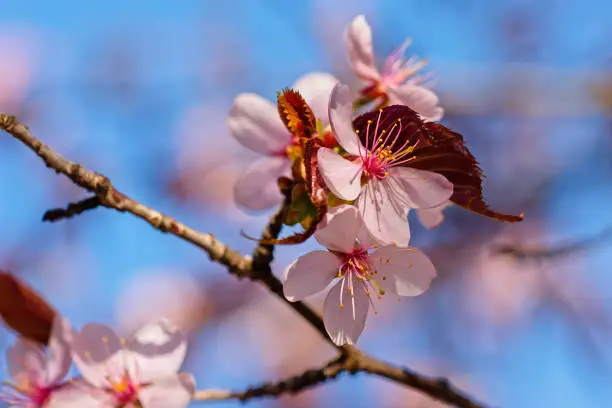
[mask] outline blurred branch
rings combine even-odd
[[[491,248],[494,254],[503,255],[508,255],[520,260],[543,260],[565,256],[589,249],[599,244],[612,236],[612,226],[609,226],[594,236],[572,242],[565,243],[550,247],[540,246],[524,246],[512,244],[502,244],[496,245]]]
[[[42,221],[56,222],[65,218],[71,218],[84,212],[98,207],[103,204],[98,196],[94,196],[74,203],[70,203],[66,208],[57,208],[46,211],[43,216]]]
[[[105,176],[88,170],[78,164],[64,159],[32,135],[27,127],[19,122],[14,116],[0,114],[0,127],[27,146],[41,158],[49,168],[68,177],[73,183],[96,195],[101,205],[122,212],[127,212],[147,222],[157,230],[174,235],[204,250],[213,262],[217,262],[227,267],[229,272],[240,278],[246,277],[261,283],[309,322],[327,341],[333,344],[326,332],[322,318],[318,313],[302,302],[291,303],[284,297],[282,284],[271,272],[270,264],[273,258],[273,246],[260,245],[254,252],[253,258],[242,255],[216,239],[212,234],[201,233],[119,192]],[[444,378],[427,378],[404,368],[393,366],[363,354],[357,349],[351,346],[336,347],[341,355],[336,361],[339,366],[327,364],[322,370],[309,371],[291,379],[247,390],[243,395],[278,395],[284,392],[295,392],[334,377],[344,370],[352,373],[365,372],[383,377],[419,390],[438,400],[453,404],[458,407],[475,408],[482,407],[454,387]],[[274,215],[265,230],[263,236],[275,237],[281,232],[283,207]],[[277,394],[264,394],[257,389],[278,392]],[[208,395],[219,397],[218,391],[212,394],[209,390]]]

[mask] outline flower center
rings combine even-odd
[[[118,405],[126,404],[137,401],[138,392],[140,388],[140,385],[134,382],[126,371],[120,378],[118,381],[114,381],[109,377],[107,377],[109,384],[110,391],[114,394],[115,399]]]
[[[410,140],[407,138],[401,146],[395,146],[397,143],[402,132],[402,118],[398,118],[389,129],[379,129],[380,126],[383,109],[379,109],[379,114],[375,126],[372,120],[367,121],[365,141],[365,151],[359,151],[365,178],[370,179],[382,180],[389,176],[389,169],[396,166],[405,164],[414,159],[413,153],[416,145],[410,145]],[[359,135],[359,130],[354,131]]]
[[[10,404],[21,405],[27,405],[28,403],[41,408],[46,402],[51,394],[57,387],[56,385],[45,386],[39,385],[29,375],[25,375],[18,379],[16,384],[6,381],[2,383],[6,387],[0,394],[0,400],[4,400]]]
[[[355,320],[355,310],[354,295],[356,290],[355,285],[361,285],[358,289],[363,290],[370,300],[370,302],[374,307],[371,297],[371,293],[374,292],[378,294],[378,299],[381,299],[385,292],[378,283],[376,279],[378,272],[373,266],[370,260],[369,248],[357,247],[352,252],[348,253],[342,254],[342,264],[339,270],[337,277],[342,279],[342,285],[340,297],[340,308],[344,307],[343,297],[345,286],[350,295],[353,311],[353,316]],[[377,244],[372,247],[377,247]]]

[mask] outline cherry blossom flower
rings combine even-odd
[[[66,320],[57,316],[54,320],[47,350],[43,350],[41,345],[25,338],[21,338],[11,347],[7,350],[6,355],[9,373],[14,382],[5,382],[0,398],[12,406],[17,406],[30,408],[47,407],[51,394],[60,393],[64,386],[61,382],[66,375],[71,365],[71,357],[66,335],[71,331]]]
[[[127,341],[118,337],[112,329],[102,324],[91,323],[83,327],[79,333],[75,335],[71,345],[73,359],[84,380],[73,380],[70,391],[59,394],[52,402],[62,407],[116,408],[131,406],[140,406],[144,408],[172,408],[187,407],[195,390],[194,379],[187,373],[177,373],[184,360],[187,346],[183,335],[164,318],[140,329],[131,340]]]
[[[360,93],[368,100],[380,98],[392,105],[397,104],[406,105],[421,115],[423,119],[430,121],[438,121],[442,118],[444,111],[438,104],[439,100],[435,93],[423,86],[423,78],[414,75],[423,68],[425,62],[414,57],[404,61],[404,51],[410,43],[410,40],[406,40],[403,45],[395,50],[387,59],[381,71],[376,67],[372,43],[372,34],[371,29],[363,15],[358,15],[349,25],[346,30],[346,37],[349,57],[349,61],[356,75],[368,84]]]
[[[330,190],[337,196],[344,200],[353,201],[360,211],[367,227],[380,243],[387,244],[395,243],[403,246],[407,245],[410,238],[407,216],[410,208],[425,209],[439,206],[450,198],[453,192],[453,185],[442,174],[405,167],[413,158],[411,154],[415,147],[410,141],[413,130],[413,123],[402,123],[402,117],[394,118],[387,117],[388,108],[381,109],[376,123],[368,122],[365,131],[358,135],[359,130],[353,130],[351,99],[347,86],[338,84],[332,92],[329,109],[329,119],[334,133],[341,147],[349,153],[349,159],[343,157],[330,148],[319,148],[318,153],[318,161],[324,181]],[[381,120],[385,109],[385,118]]]
[[[426,291],[436,274],[435,267],[424,253],[413,247],[402,248],[391,245],[379,247],[365,228],[359,212],[354,206],[344,205],[333,208],[327,216],[325,223],[315,234],[315,238],[327,251],[319,250],[310,252],[300,257],[286,269],[284,280],[284,296],[291,301],[298,301],[324,290],[330,283],[335,282],[325,299],[324,308],[324,322],[328,334],[335,344],[339,345],[356,343],[364,328],[370,306],[375,307],[374,301],[389,293],[399,296],[417,296]]]
[[[271,102],[255,94],[240,94],[236,98],[230,112],[228,121],[229,129],[238,142],[249,149],[267,156],[253,163],[237,181],[234,190],[234,198],[238,205],[246,209],[255,210],[264,210],[279,205],[282,201],[282,196],[277,185],[278,178],[282,176],[289,176],[292,161],[290,157],[292,147],[298,146],[298,141],[285,127],[279,116],[276,106]],[[308,103],[316,118],[326,119],[330,93],[337,81],[332,75],[324,73],[312,73],[302,77],[293,85],[293,89],[299,91]]]

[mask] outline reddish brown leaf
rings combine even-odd
[[[277,104],[278,112],[283,122],[289,131],[294,135],[300,138],[309,138],[316,134],[316,120],[309,106],[302,97],[299,92],[286,88],[282,92],[277,94]]]
[[[0,272],[0,315],[6,325],[24,337],[32,340],[44,345],[48,342],[56,312],[51,305],[32,289],[10,273]]]
[[[454,192],[450,200],[458,205],[482,215],[504,222],[517,222],[523,220],[523,214],[518,216],[501,213],[490,209],[483,199],[482,186],[484,175],[475,158],[467,148],[463,138],[460,134],[452,131],[441,124],[422,121],[415,111],[405,106],[392,105],[373,112],[369,112],[358,117],[354,121],[353,125],[364,144],[383,133],[388,134],[392,132],[394,136],[390,139],[392,152],[403,150],[408,146],[413,146],[414,150],[410,154],[411,160],[404,164],[408,167],[435,172],[444,175],[454,186]],[[394,137],[398,133],[399,125],[401,128],[398,137]]]

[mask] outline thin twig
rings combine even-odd
[[[131,214],[146,221],[157,230],[176,236],[204,250],[213,262],[219,263],[227,267],[229,272],[241,278],[249,278],[266,286],[270,291],[283,300],[306,320],[330,343],[321,316],[303,302],[288,302],[283,295],[282,283],[271,273],[272,249],[262,245],[256,250],[253,256],[263,271],[254,268],[254,262],[250,257],[242,255],[216,239],[212,234],[203,234],[137,201],[118,191],[105,176],[88,170],[76,163],[66,160],[33,136],[27,127],[16,120],[14,116],[0,114],[0,127],[27,146],[39,156],[49,168],[68,177],[72,182],[88,191],[96,194],[102,206]],[[406,369],[382,362],[364,354],[352,346],[337,347],[341,355],[332,366],[328,364],[319,370],[310,370],[303,374],[284,381],[252,388],[242,393],[228,393],[224,391],[203,391],[198,394],[200,400],[223,399],[229,395],[241,400],[268,395],[278,395],[285,392],[291,393],[318,384],[335,377],[344,371],[351,373],[364,372],[383,377],[419,390],[433,398],[459,407],[470,408],[482,407],[453,386],[445,378],[428,378]],[[271,236],[280,234],[282,212],[282,208],[272,219],[265,233]]]
[[[206,391],[196,393],[193,399],[197,401],[222,400],[236,399],[244,402],[252,399],[266,397],[275,397],[285,394],[296,394],[300,392],[336,378],[343,372],[347,370],[345,358],[339,358],[331,361],[322,368],[308,370],[298,375],[290,377],[281,381],[265,383],[257,386],[250,387],[245,391],[240,392],[222,391],[216,391],[213,393]]]
[[[102,205],[100,198],[97,195],[74,203],[70,203],[66,208],[57,208],[46,211],[43,216],[42,221],[56,222],[66,218],[71,218],[84,212],[90,210],[94,209]]]

